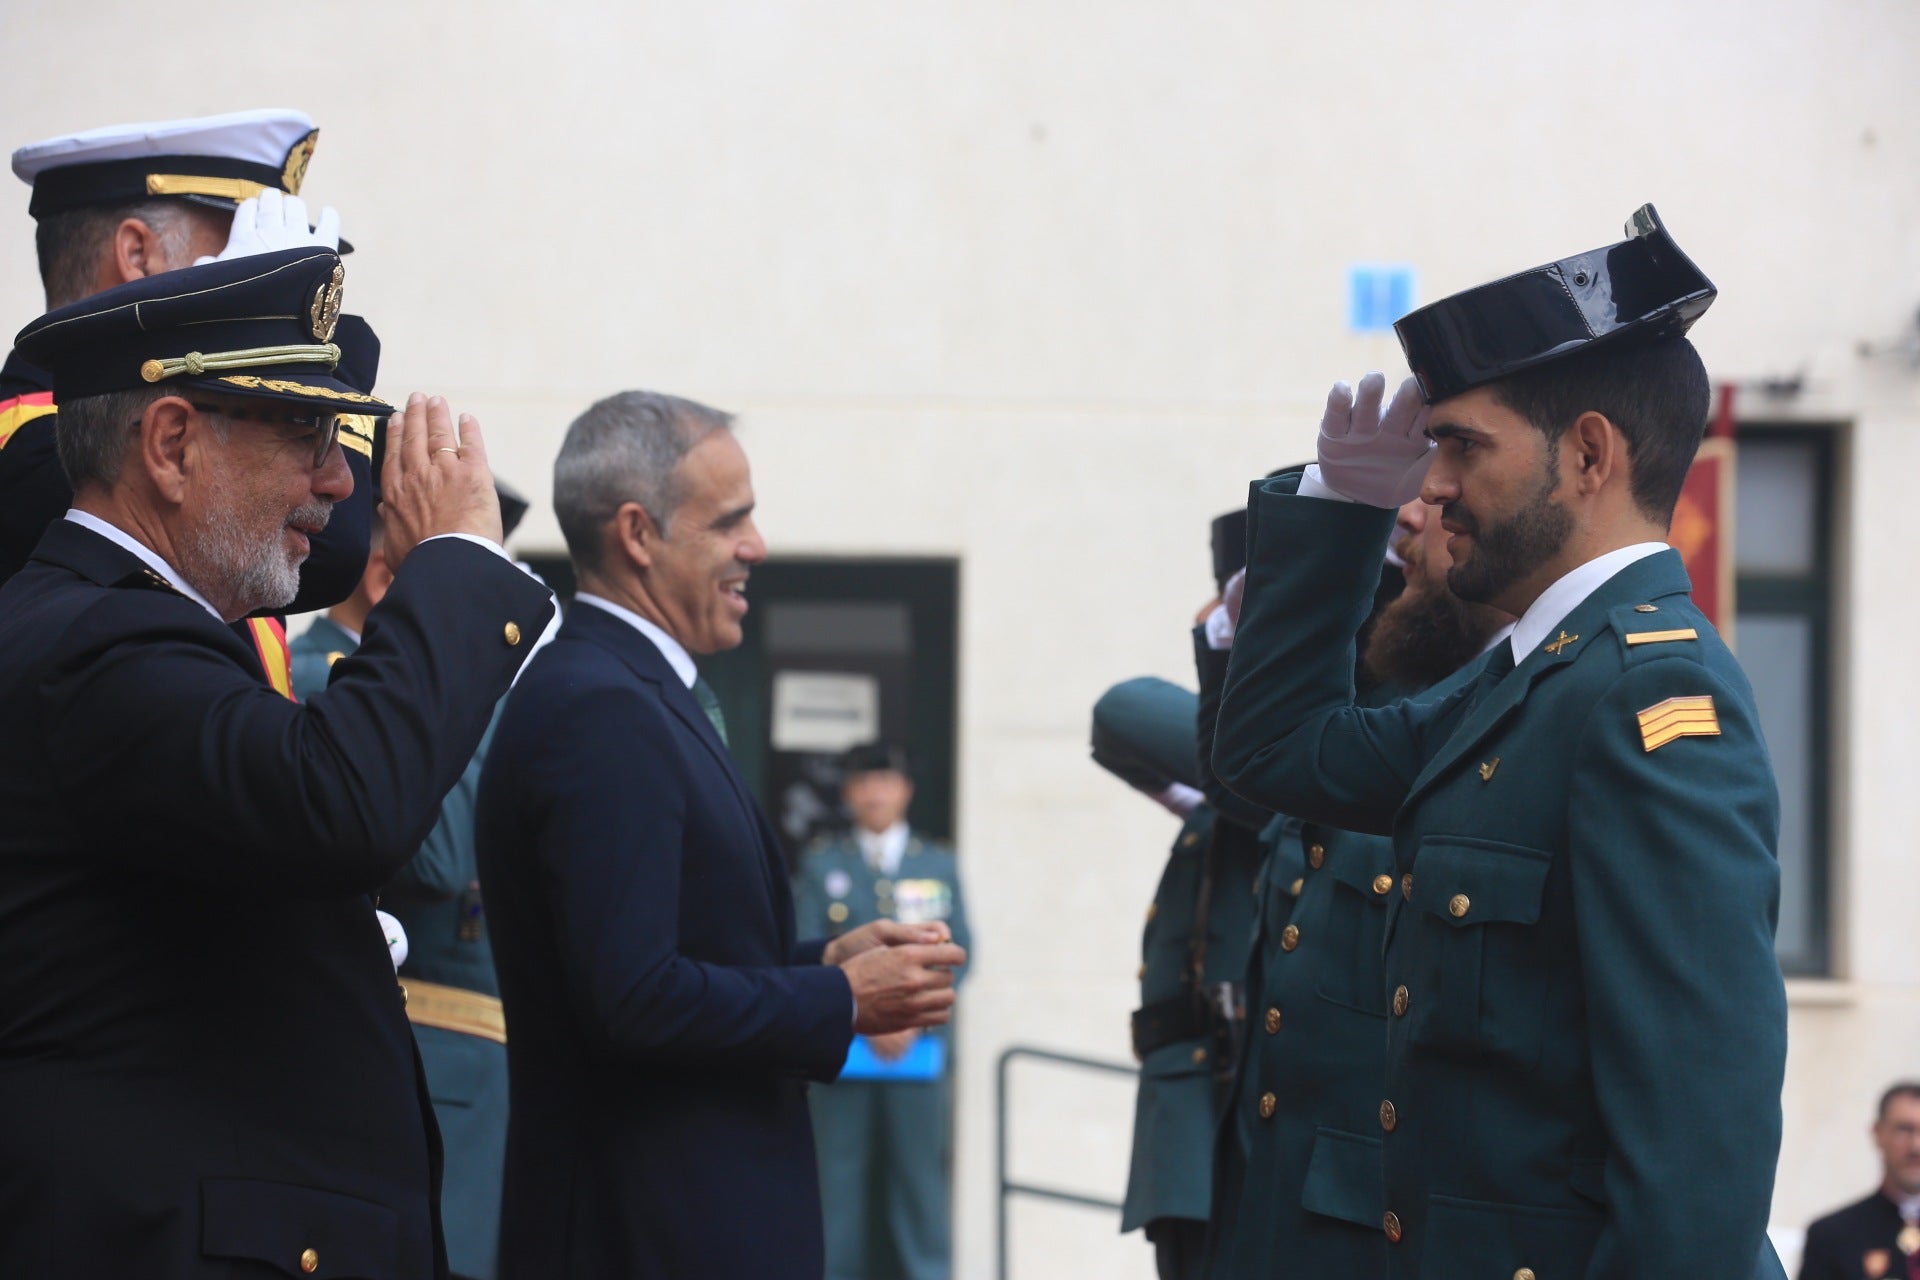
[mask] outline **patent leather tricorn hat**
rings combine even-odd
[[[1629,218],[1626,240],[1460,292],[1407,314],[1393,326],[1427,403],[1439,402],[1503,377],[1571,354],[1598,342],[1625,343],[1682,335],[1710,307],[1718,290],[1677,245],[1650,203]]]

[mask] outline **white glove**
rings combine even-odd
[[[376,909],[376,914],[388,947],[393,968],[397,972],[407,957],[409,948],[405,930],[398,920],[390,914]]]
[[[1175,816],[1184,818],[1205,801],[1204,793],[1183,783],[1173,782],[1159,792],[1150,793],[1150,797]]]
[[[323,209],[317,224],[309,229],[307,207],[299,197],[286,195],[276,188],[269,188],[239,204],[235,211],[228,243],[218,256],[198,258],[194,265],[230,260],[278,250],[311,246],[339,249],[340,221],[337,211],[330,206]]]
[[[1385,376],[1375,370],[1361,378],[1357,393],[1344,382],[1336,382],[1330,391],[1318,441],[1319,481],[1343,499],[1378,508],[1396,509],[1419,495],[1435,444],[1424,435],[1429,415],[1414,378],[1406,379],[1382,412]]]

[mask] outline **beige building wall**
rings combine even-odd
[[[300,9],[213,0],[176,13],[120,1],[6,0],[5,145],[105,123],[273,105],[302,106],[324,126],[307,191],[339,206],[353,241],[348,305],[373,317],[385,341],[384,391],[440,390],[483,417],[500,471],[542,501],[560,431],[595,396],[643,384],[739,410],[776,553],[956,555],[962,564],[959,826],[980,957],[965,1003],[958,1157],[958,1274],[972,1280],[993,1272],[993,1058],[1017,1041],[1123,1060],[1141,921],[1173,824],[1087,762],[1088,708],[1108,683],[1142,672],[1189,680],[1185,623],[1208,590],[1205,525],[1266,468],[1307,457],[1326,384],[1399,359],[1392,339],[1346,332],[1345,268],[1356,261],[1416,264],[1420,300],[1613,239],[1628,212],[1651,198],[1723,294],[1696,334],[1711,370],[1729,380],[1806,374],[1807,391],[1765,415],[1843,424],[1834,981],[1793,983],[1792,1051],[1775,1222],[1788,1234],[1873,1181],[1863,1126],[1882,1083],[1920,1070],[1920,860],[1913,857],[1920,667],[1909,660],[1912,477],[1920,471],[1920,374],[1896,357],[1863,359],[1856,347],[1909,333],[1920,297],[1920,10],[1902,1],[1544,4],[1033,2],[420,3],[356,0]],[[1118,1197],[1132,1095],[1125,1083],[1062,1081],[1023,1076],[1015,1174]],[[1150,1276],[1149,1250],[1087,1210],[1017,1206],[1013,1274]],[[40,310],[23,187],[0,216],[16,252],[0,256],[0,314],[22,325]],[[517,538],[523,551],[560,547],[543,504]]]

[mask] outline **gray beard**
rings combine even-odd
[[[291,563],[281,544],[280,531],[263,540],[251,541],[226,493],[217,493],[213,514],[206,525],[180,546],[181,575],[230,621],[262,610],[283,608],[293,601],[299,590],[301,558]],[[326,522],[332,503],[322,501],[302,508],[292,517],[297,523]]]

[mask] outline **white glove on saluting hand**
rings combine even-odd
[[[309,246],[339,249],[340,221],[337,211],[330,206],[323,209],[316,226],[309,228],[307,207],[299,197],[286,195],[276,188],[269,188],[239,204],[235,211],[228,243],[218,256],[197,258],[195,266],[274,251]]]
[[[1419,495],[1435,444],[1424,435],[1429,415],[1414,378],[1405,379],[1383,412],[1385,376],[1377,371],[1367,373],[1360,381],[1357,393],[1344,382],[1336,382],[1330,391],[1318,441],[1319,480],[1329,489],[1352,502],[1384,509],[1396,509]]]

